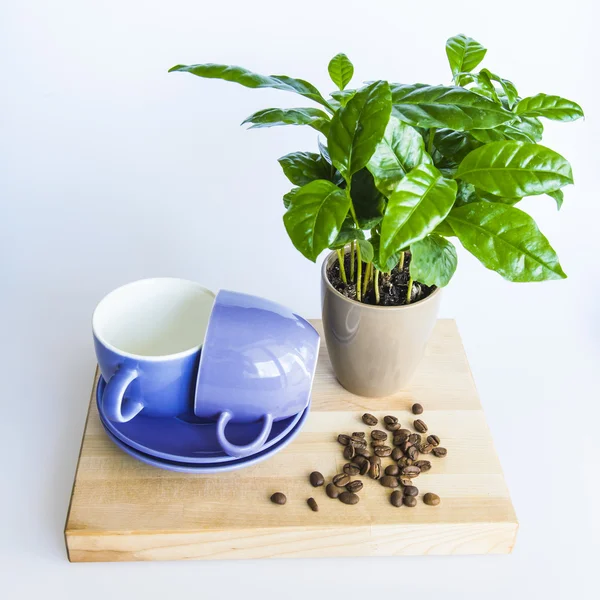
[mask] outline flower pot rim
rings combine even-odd
[[[389,306],[382,306],[363,303],[349,298],[345,296],[334,287],[329,280],[327,274],[327,269],[333,259],[337,259],[337,255],[336,251],[331,251],[324,260],[321,267],[321,272],[322,278],[329,289],[346,302],[355,304],[365,309],[380,311],[394,311],[409,310],[412,308],[422,305],[441,293],[443,287],[436,287],[435,291],[425,298],[413,303],[407,305]]]

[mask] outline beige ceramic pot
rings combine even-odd
[[[338,380],[349,391],[361,396],[380,397],[396,393],[406,387],[423,355],[437,318],[441,296],[441,287],[425,299],[406,306],[382,307],[359,303],[344,296],[333,287],[327,277],[327,269],[338,257],[333,251],[323,263],[321,286],[323,326],[329,355]]]

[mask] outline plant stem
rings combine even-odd
[[[374,280],[374,284],[375,298],[376,304],[380,304],[379,280],[379,270],[375,268]]]
[[[357,264],[356,292],[357,301],[361,302],[362,300],[361,290],[362,268],[362,264],[360,246],[357,242],[356,246]]]
[[[410,304],[412,291],[413,283],[413,279],[411,276],[409,279],[407,292],[406,297],[406,304]]]
[[[337,254],[339,263],[340,273],[341,278],[344,284],[347,284],[347,280],[346,275],[344,263],[344,255],[341,249],[336,250]]]
[[[367,263],[364,275],[362,292],[363,296],[365,296],[370,278],[370,275],[372,267],[372,263]]]
[[[351,242],[350,251],[350,278],[351,282],[354,278],[355,264],[355,242],[353,241]]]
[[[433,127],[429,129],[429,135],[428,146],[427,150],[430,156],[433,150],[433,143],[435,131],[435,127],[434,129]]]
[[[400,254],[399,266],[398,267],[399,272],[402,272],[404,267],[405,253],[403,250]]]

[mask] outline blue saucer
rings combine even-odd
[[[100,375],[96,392],[97,407],[104,427],[111,436],[132,450],[159,459],[176,463],[207,464],[229,463],[240,460],[226,454],[221,448],[217,440],[215,422],[198,419],[195,415],[165,418],[144,416],[143,411],[127,423],[118,423],[110,421],[105,416],[102,405],[102,397],[106,383]],[[307,412],[308,408],[294,416],[274,423],[269,437],[260,452],[266,451],[289,435]],[[262,428],[262,422],[245,424],[233,423],[227,424],[227,435],[229,440],[236,445],[246,445],[258,436]]]
[[[296,423],[279,442],[272,444],[269,449],[264,449],[253,455],[244,458],[212,464],[204,464],[200,465],[187,462],[180,462],[158,458],[139,451],[126,444],[112,434],[107,428],[107,423],[101,415],[101,421],[108,436],[115,445],[134,458],[142,462],[165,470],[188,473],[205,474],[231,471],[247,467],[263,461],[272,456],[287,446],[299,433],[309,413],[310,403],[300,414]]]

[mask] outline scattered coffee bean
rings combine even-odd
[[[386,424],[386,429],[391,432],[394,432],[400,429],[401,427],[400,423],[393,423],[389,424]]]
[[[376,446],[373,451],[376,456],[381,457],[386,457],[390,456],[392,452],[392,448],[388,446]]]
[[[385,469],[385,475],[392,476],[398,476],[400,472],[398,465],[388,465]]]
[[[381,430],[372,430],[371,433],[371,438],[374,440],[387,440],[388,436],[389,435],[385,432]]]
[[[399,483],[397,478],[392,476],[386,475],[380,479],[380,482],[383,487],[394,488],[398,487]]]
[[[420,473],[421,472],[419,468],[413,465],[409,466],[403,467],[401,471],[402,475],[412,478],[417,477]]]
[[[418,496],[419,491],[417,487],[413,485],[407,485],[409,486],[405,486],[403,490],[403,494],[406,496]]]
[[[352,435],[353,438],[360,438],[364,439],[366,436],[365,432],[353,432]]]
[[[421,471],[422,473],[430,470],[431,468],[431,462],[427,460],[418,460],[414,462],[414,466],[418,467]]]
[[[314,471],[309,475],[310,482],[313,487],[319,487],[323,485],[324,483],[324,478],[322,474],[320,472]]]
[[[404,429],[400,429],[395,433],[395,437],[399,436],[397,437],[404,436],[404,438],[398,440],[398,443],[401,443],[407,439],[408,439],[411,434],[411,431],[407,429],[403,428]]]
[[[405,456],[402,456],[397,462],[398,465],[401,469],[407,466],[411,466],[413,464],[413,460]]]
[[[440,445],[440,438],[436,435],[429,435],[427,438],[427,442],[435,447]]]
[[[408,439],[413,445],[419,444],[421,441],[421,435],[417,434],[418,433],[414,433],[410,435]]]
[[[403,504],[408,507],[415,507],[417,503],[417,498],[413,496],[403,496]]]
[[[397,447],[393,449],[391,456],[392,460],[397,461],[401,458],[402,458],[404,454],[401,449]]]
[[[317,503],[314,498],[310,497],[307,501],[308,506],[310,507],[312,511],[317,512],[318,512],[319,508]]]
[[[359,480],[354,480],[347,484],[346,487],[347,491],[355,493],[360,491],[363,487],[363,482]]]
[[[338,487],[342,488],[346,486],[350,481],[350,477],[347,474],[343,473],[338,473],[333,477],[332,482]]]
[[[342,492],[339,496],[339,500],[343,503],[345,504],[354,505],[358,503],[360,499],[358,495],[354,493],[346,491]]]
[[[326,487],[326,495],[333,499],[338,498],[338,497],[340,493],[339,489],[333,483],[329,483]]]
[[[413,445],[414,446],[409,447],[406,453],[406,456],[412,460],[416,460],[419,454],[417,447]]]
[[[348,445],[344,447],[343,453],[343,457],[347,460],[352,460],[356,454],[356,450],[354,446],[350,444],[348,444]]]
[[[272,494],[270,498],[270,500],[274,503],[279,505],[283,505],[285,504],[287,500],[286,496],[282,493],[281,492],[277,492],[273,494]]]
[[[354,464],[358,465],[360,469],[360,475],[363,476],[367,473],[370,467],[370,459],[368,459],[362,456],[358,456],[353,459]]]
[[[437,494],[431,493],[426,493],[423,497],[423,502],[427,505],[432,506],[436,506],[440,504],[440,498]]]
[[[371,444],[372,447],[383,446],[387,445],[386,442],[386,440],[373,440],[372,439]]]
[[[437,457],[441,458],[446,456],[447,454],[447,449],[442,447],[435,447],[433,450],[433,454]]]
[[[370,454],[367,448],[366,447],[364,448],[357,448],[356,447],[355,452],[357,456],[361,456],[368,459],[370,456]]]
[[[398,446],[402,452],[406,454],[406,453],[410,447],[412,447],[413,444],[410,441],[406,440]]]
[[[431,453],[434,447],[433,445],[429,443],[424,443],[426,444],[421,443],[419,446],[419,451],[423,454],[427,454]]]
[[[337,440],[339,443],[345,446],[349,444],[351,438],[350,437],[350,436],[343,434],[339,434]]]
[[[360,469],[358,465],[350,463],[346,463],[343,468],[343,472],[350,476],[354,476],[359,474],[360,473]]]
[[[384,423],[390,425],[388,424],[393,424],[398,423],[398,418],[394,416],[388,415],[384,417]]]
[[[413,422],[414,429],[415,428],[418,432],[422,433],[426,433],[428,428],[427,429],[427,425],[420,419],[418,419]]]
[[[397,490],[393,492],[392,493],[390,497],[390,501],[393,506],[398,507],[402,506],[403,502],[403,495],[401,491]]]
[[[362,417],[362,421],[367,425],[372,426],[376,426],[378,423],[378,419],[373,415],[368,413],[364,413]]]
[[[399,477],[399,481],[402,486],[408,486],[412,485],[412,479],[409,477],[400,475],[402,476]]]
[[[358,437],[352,436],[349,443],[353,445],[357,448],[362,447],[366,447],[367,443],[365,438]]]
[[[368,474],[370,478],[375,479],[379,479],[381,476],[381,459],[377,456],[372,456],[369,460],[369,465]]]
[[[415,415],[419,415],[423,413],[423,408],[421,404],[417,403],[416,403],[412,405],[412,413]]]

